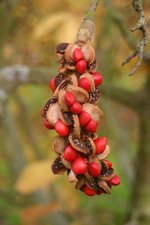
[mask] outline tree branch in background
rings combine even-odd
[[[79,28],[76,40],[76,42],[83,42],[85,43],[89,41],[92,41],[94,33],[94,25],[95,15],[96,9],[100,0],[92,0],[91,3],[91,4],[87,12],[84,17],[80,27]]]
[[[138,20],[137,26],[130,31],[140,30],[141,31],[143,36],[138,45],[137,46],[134,38],[128,30],[124,23],[124,20],[121,14],[119,14],[117,10],[113,7],[111,1],[105,0],[108,10],[108,14],[113,22],[116,24],[120,31],[123,37],[127,42],[131,49],[135,50],[134,51],[123,63],[123,65],[124,65],[137,56],[139,57],[139,59],[137,63],[129,75],[131,75],[136,72],[141,64],[142,60],[149,64],[150,62],[150,55],[146,54],[144,54],[144,48],[147,42],[147,36],[146,23],[144,13],[142,6],[142,1],[136,0],[133,1],[133,6],[135,10],[136,11],[137,11],[139,17]],[[138,11],[136,5],[137,1],[139,3],[138,6]]]
[[[104,96],[110,99],[118,102],[125,105],[125,106],[133,108],[136,108],[140,106],[140,100],[141,102],[139,94],[135,93],[136,92],[131,92],[122,88],[111,85],[105,84],[105,85],[103,84],[101,89]]]
[[[144,48],[147,43],[147,31],[145,18],[143,9],[142,4],[142,0],[133,0],[132,3],[133,9],[137,12],[138,16],[138,20],[137,25],[133,28],[130,30],[133,32],[137,30],[140,30],[142,33],[142,37],[140,41],[137,45],[136,49],[129,57],[121,64],[124,65],[128,63],[134,58],[137,56],[138,56],[138,60],[137,62],[129,74],[130,76],[134,74],[137,71],[141,64],[143,59],[144,52]]]
[[[16,66],[6,67],[0,70],[0,91],[2,91],[6,93],[6,97],[10,92],[12,92],[18,87],[21,85],[26,84],[38,84],[42,85],[43,84],[47,84],[52,77],[52,74],[55,73],[55,68],[50,74],[50,72],[49,68],[45,67],[41,67],[31,68],[27,66],[23,65],[14,65]],[[138,107],[140,104],[140,96],[143,96],[142,95],[125,90],[121,88],[110,85],[103,85],[102,90],[105,96],[110,98],[121,103],[129,106],[132,108]]]

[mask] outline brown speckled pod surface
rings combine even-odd
[[[46,103],[41,113],[44,120],[45,127],[49,129],[55,129],[58,135],[55,138],[52,144],[52,149],[57,155],[51,167],[54,174],[63,174],[66,172],[69,182],[74,182],[76,189],[80,190],[89,196],[105,193],[110,194],[112,186],[117,186],[120,182],[119,178],[115,173],[111,162],[105,159],[108,157],[110,150],[106,137],[98,137],[96,133],[98,127],[101,123],[103,113],[98,106],[98,102],[100,97],[98,86],[102,84],[103,78],[99,72],[96,72],[96,66],[95,51],[91,44],[61,43],[56,46],[56,52],[59,58],[59,62],[61,65],[57,75],[51,80],[49,85],[53,95]]]

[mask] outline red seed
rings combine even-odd
[[[73,59],[76,63],[77,62],[81,60],[84,59],[84,55],[80,48],[76,48],[73,53]]]
[[[108,169],[112,168],[112,162],[108,161],[109,160],[104,160],[104,162],[107,166]]]
[[[82,111],[79,117],[79,121],[81,126],[83,126],[87,125],[87,123],[91,120],[91,116],[89,115],[90,114],[84,111]]]
[[[78,83],[78,86],[81,87],[89,92],[91,90],[91,86],[90,81],[86,78],[81,78]]]
[[[85,73],[87,66],[87,64],[85,60],[83,59],[81,60],[76,63],[76,71],[80,73],[81,74]]]
[[[40,113],[41,117],[44,117],[44,110],[42,109],[41,108]]]
[[[64,151],[64,154],[63,155],[65,160],[70,161],[72,161],[76,159],[77,157],[77,151],[70,145],[68,145]]]
[[[116,174],[114,177],[107,181],[110,185],[116,186],[120,184],[120,180],[118,176]]]
[[[49,86],[53,93],[55,90],[55,86],[54,81],[55,83],[55,78],[52,78],[49,83]]]
[[[70,108],[70,111],[75,114],[80,114],[82,110],[81,104],[78,102],[76,100]]]
[[[86,128],[87,131],[92,132],[96,132],[97,125],[95,121],[91,119],[88,124],[87,124],[85,128]]]
[[[94,143],[96,147],[96,154],[100,154],[101,153],[105,150],[107,143],[107,138],[106,137],[102,137],[100,138],[96,138],[94,141]]]
[[[44,124],[47,129],[53,129],[53,128],[45,118],[44,120]]]
[[[100,85],[100,83],[101,85],[103,81],[103,77],[100,73],[96,72],[94,73],[93,74],[93,79],[96,87]]]
[[[75,102],[75,98],[73,94],[71,92],[67,91],[66,90],[65,97],[65,101],[68,106],[70,106]]]
[[[62,136],[67,136],[69,133],[69,127],[64,124],[61,120],[58,120],[55,124],[54,128],[59,135]]]
[[[94,196],[96,194],[96,190],[89,188],[86,184],[82,189],[85,194],[89,196]]]
[[[75,174],[85,174],[87,169],[87,165],[85,161],[82,157],[79,157],[75,159],[72,164],[72,169]]]
[[[100,176],[101,173],[99,165],[95,162],[93,162],[89,164],[88,168],[89,172],[92,176],[96,176],[96,177]]]

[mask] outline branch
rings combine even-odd
[[[10,67],[6,67],[0,70],[0,90],[6,93],[6,97],[8,95],[21,85],[26,84],[36,84],[43,85],[41,84],[48,85],[47,84],[52,77],[51,73],[52,74],[56,74],[56,70],[51,71],[46,67],[41,67],[31,68],[27,66],[21,65],[14,66]],[[140,98],[142,95],[130,92],[121,88],[110,85],[105,85],[103,84],[102,88],[102,92],[105,96],[122,103],[123,104],[129,106],[133,108],[138,107],[140,104]],[[0,91],[0,94],[0,98],[2,98],[2,95]]]
[[[78,31],[77,38],[76,37],[76,42],[87,43],[85,42],[92,41],[94,32],[94,25],[95,15],[96,9],[100,0],[92,0],[89,9],[85,15]]]
[[[106,84],[104,85],[103,83],[101,91],[103,96],[110,98],[112,100],[116,100],[114,101],[120,102],[120,103],[132,108],[136,108],[140,107],[140,103],[141,101],[140,96],[141,98],[140,94],[138,94],[134,92],[134,93],[129,91],[122,88],[111,85]]]
[[[137,25],[133,28],[130,30],[133,32],[137,30],[141,31],[142,33],[142,37],[140,41],[137,45],[136,50],[130,55],[129,56],[122,64],[123,65],[127,64],[129,62],[138,55],[138,59],[139,58],[137,62],[129,74],[130,75],[132,75],[137,71],[141,64],[143,59],[144,49],[147,43],[147,31],[145,18],[144,13],[142,6],[142,0],[133,0],[132,3],[133,9],[137,12],[138,16],[138,20]]]
[[[23,65],[15,65],[13,66],[8,66],[1,69],[0,70],[0,98],[4,98],[3,99],[7,98],[7,94],[15,89],[19,86],[23,84],[33,83],[36,84],[44,84],[48,83],[51,78],[52,78],[52,74],[54,74],[56,73],[56,69],[51,70],[45,67],[31,68],[27,66]]]
[[[131,75],[136,72],[141,64],[142,60],[144,60],[149,66],[150,60],[150,55],[146,54],[144,54],[144,48],[147,42],[147,35],[146,24],[145,20],[144,13],[142,6],[140,5],[140,9],[138,11],[134,8],[138,13],[139,16],[138,21],[136,28],[132,29],[131,31],[139,30],[142,32],[143,36],[138,45],[136,45],[135,39],[132,37],[125,25],[124,22],[122,15],[120,15],[116,9],[112,6],[111,1],[105,0],[105,4],[106,2],[108,9],[109,7],[109,15],[114,23],[116,24],[120,31],[123,37],[127,42],[127,43],[134,51],[134,53],[126,59],[123,65],[127,63],[135,57],[138,56],[139,58],[138,62],[137,63],[133,69],[130,74]],[[139,2],[138,0],[135,1],[138,2]],[[141,0],[140,1],[140,4],[141,4],[141,1]],[[134,0],[133,1],[135,2]]]

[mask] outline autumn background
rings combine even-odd
[[[99,135],[108,137],[111,153],[109,157],[121,180],[121,185],[113,189],[111,195],[88,197],[81,192],[75,190],[72,184],[68,183],[66,176],[54,176],[49,168],[55,156],[51,149],[51,143],[56,133],[45,129],[39,112],[51,95],[47,82],[56,75],[56,71],[59,67],[54,47],[61,42],[75,42],[76,33],[84,15],[90,4],[89,0],[76,1],[66,0],[0,0],[0,6],[0,84],[0,212],[0,225],[7,225],[92,225],[120,225],[124,224],[133,225],[148,225],[150,221],[150,204],[149,200],[150,166],[148,149],[150,138],[149,109],[150,95],[149,91],[150,79],[150,59],[145,59],[137,73],[131,77],[127,75],[136,62],[135,59],[125,67],[121,67],[122,62],[132,51],[130,40],[136,45],[140,39],[140,32],[132,34],[129,30],[136,24],[137,17],[132,8],[131,1],[113,1],[113,5],[107,1],[100,1],[96,16],[94,46],[96,47],[97,61],[99,65],[99,71],[104,75],[104,84],[100,89],[102,96],[100,100],[100,107],[104,113],[103,123],[98,131]],[[24,65],[33,68],[34,80],[24,85],[13,84],[11,69],[15,64]],[[150,22],[149,0],[143,1],[148,30]],[[145,52],[149,55],[150,47],[148,43]],[[9,71],[9,76],[5,77],[5,73]],[[140,168],[140,173],[136,171]]]

